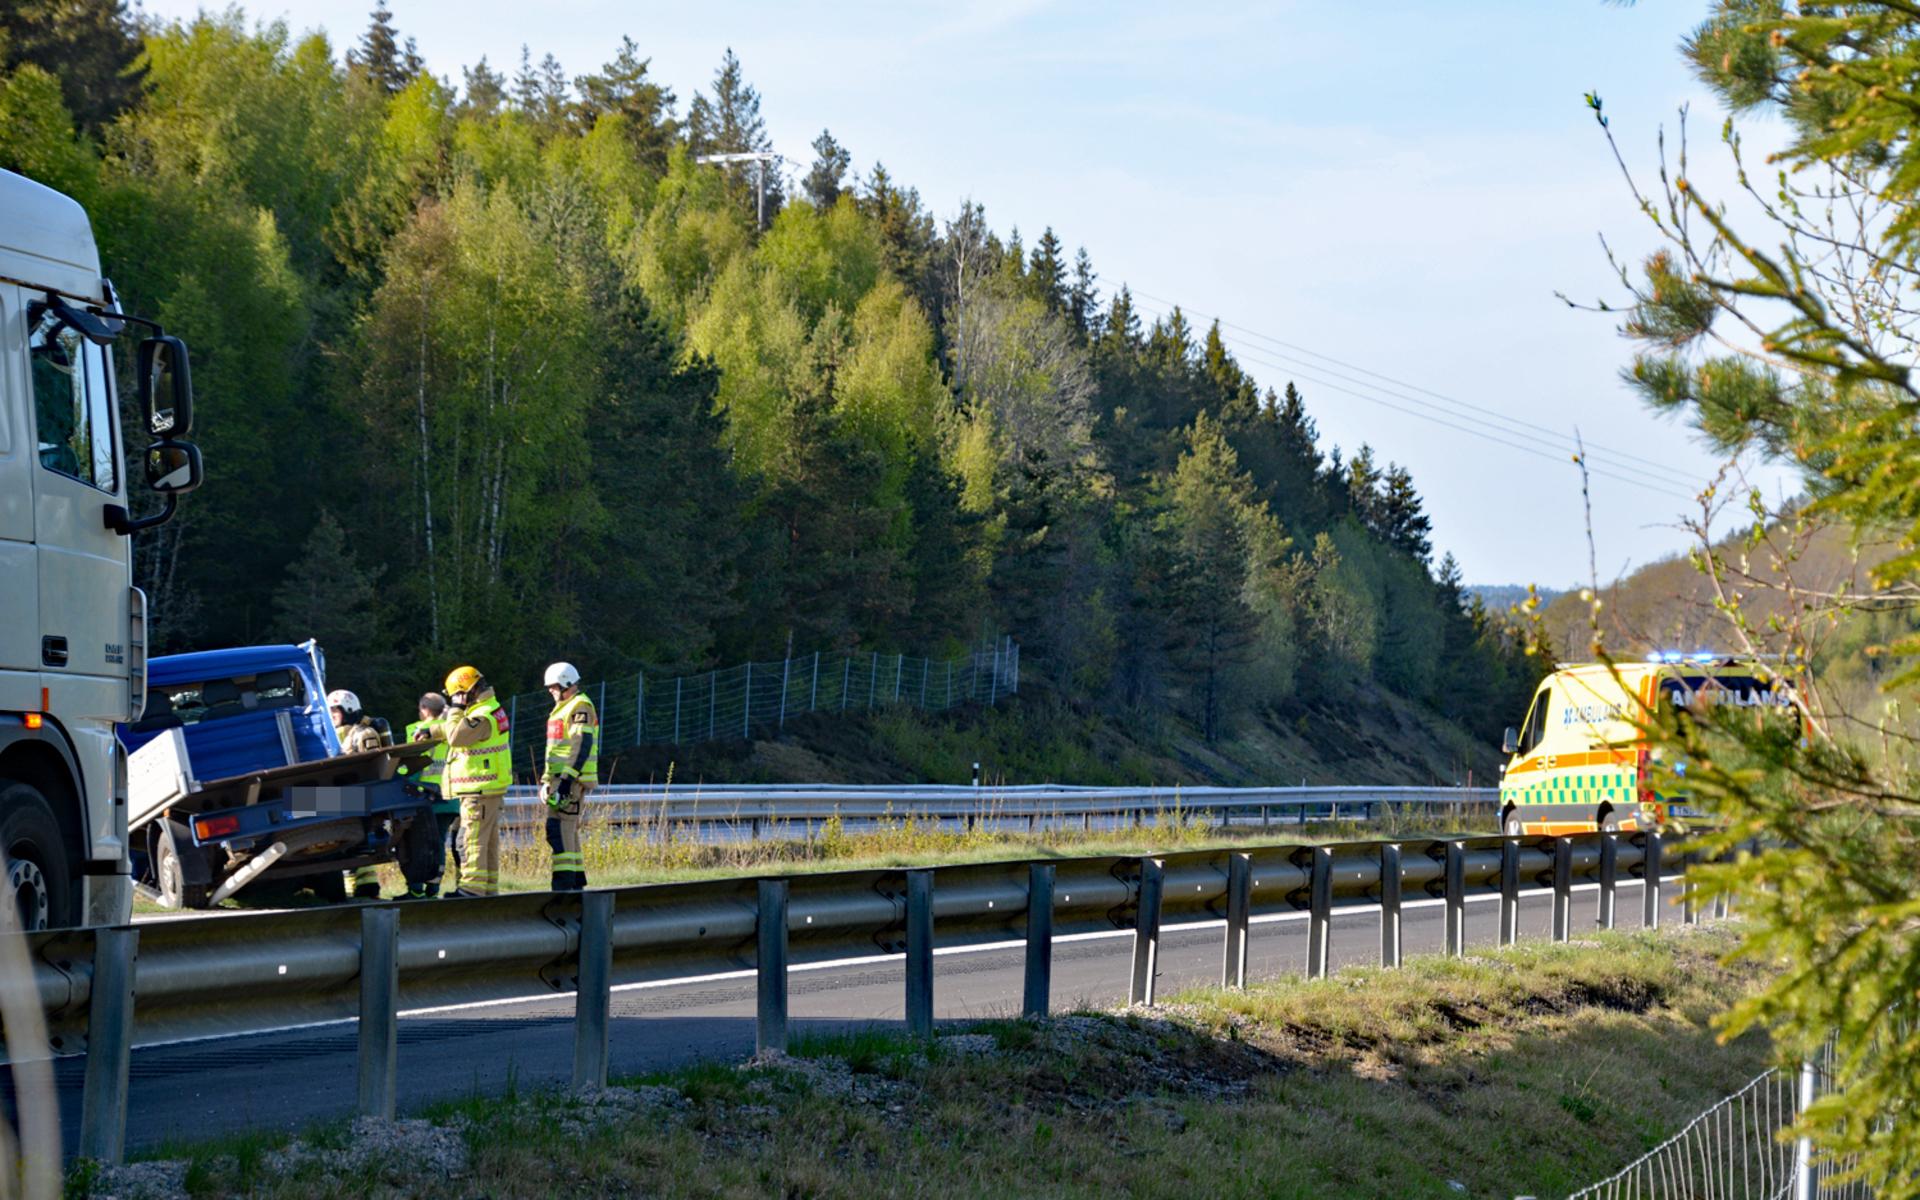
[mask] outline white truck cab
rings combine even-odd
[[[131,584],[131,534],[170,518],[178,496],[201,482],[199,450],[183,439],[191,429],[191,394],[185,346],[152,323],[120,312],[110,284],[103,280],[88,216],[74,200],[12,172],[0,171],[0,853],[20,917],[28,929],[125,921],[130,912],[124,754],[115,735],[115,724],[137,718],[145,698],[145,596]],[[160,512],[138,519],[130,515],[115,366],[116,343],[131,323],[153,332],[133,348],[140,408],[152,439],[141,456],[147,485],[163,498]]]

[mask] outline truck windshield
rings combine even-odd
[[[42,467],[112,493],[117,487],[111,366],[106,348],[90,342],[48,310],[35,310],[29,341],[39,457]]]
[[[301,707],[305,700],[305,686],[298,672],[284,669],[245,677],[153,686],[149,691],[148,703],[140,721],[130,727],[140,733],[210,721],[254,711]]]

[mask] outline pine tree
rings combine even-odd
[[[697,92],[690,106],[687,129],[689,146],[693,154],[771,152],[772,146],[760,111],[761,96],[746,80],[739,60],[729,46],[713,79],[711,96]],[[764,171],[765,209],[769,221],[783,203],[780,175],[767,164],[733,164],[724,168],[735,196],[750,212],[758,211],[755,189],[756,172]]]
[[[523,44],[520,68],[514,79],[514,105],[548,137],[565,129],[568,112],[571,106],[569,81],[558,60],[550,53],[544,55],[538,66],[532,65],[528,48]]]
[[[583,76],[575,81],[583,127],[591,129],[602,116],[617,114],[626,119],[626,134],[638,160],[655,173],[665,173],[668,154],[680,130],[674,112],[676,101],[675,93],[649,78],[650,59],[640,57],[632,37],[623,36],[619,53],[597,73]]]
[[[1381,477],[1370,446],[1364,443],[1346,467],[1345,474],[1347,501],[1351,510],[1366,527],[1377,532],[1379,528]]]
[[[1129,288],[1124,285],[1114,296],[1104,325],[1103,338],[1116,341],[1123,346],[1132,347],[1140,344],[1140,321],[1135,309]]]
[[[832,136],[829,131],[824,129],[811,145],[816,157],[802,186],[809,200],[815,207],[823,210],[832,207],[842,192],[842,182],[851,164],[851,156]]]

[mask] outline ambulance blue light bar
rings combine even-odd
[[[1709,664],[1717,661],[1725,656],[1711,652],[1655,651],[1648,654],[1645,660],[1651,663],[1675,664],[1680,663],[1688,663]]]

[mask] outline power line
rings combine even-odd
[[[1284,349],[1264,351],[1292,361],[1289,350],[1416,392],[1457,408],[1470,410],[1509,424],[1548,435],[1558,441],[1566,436],[1562,432],[1546,426],[1452,397],[1264,333],[1146,292],[1132,291],[1134,295],[1217,322],[1224,328],[1231,328],[1248,336]],[[1653,468],[1678,482],[1691,483],[1691,477],[1680,469],[1643,456],[1588,442],[1587,447],[1590,457],[1612,458],[1634,463]],[[1427,402],[1400,395],[1408,402],[1427,406]]]

